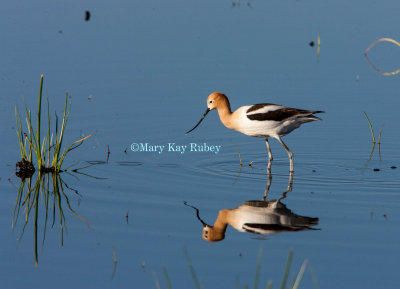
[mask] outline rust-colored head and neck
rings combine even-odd
[[[232,114],[229,101],[226,95],[222,93],[218,92],[213,92],[215,93],[210,94],[207,99],[207,109],[206,111],[200,120],[195,126],[185,134],[189,133],[199,126],[200,124],[208,113],[212,110],[217,109],[221,122],[227,127],[233,129],[233,126],[231,120],[231,116]]]
[[[226,230],[229,223],[229,214],[230,210],[221,210],[219,213],[217,218],[213,226],[212,226],[205,224],[203,230],[202,235],[203,239],[207,241],[214,242],[220,241],[224,239]]]

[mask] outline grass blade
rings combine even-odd
[[[43,78],[43,73],[41,76],[39,92],[38,108],[37,119],[37,139],[37,143],[40,147],[40,139],[41,121],[41,108],[42,96]],[[43,168],[42,167],[42,157],[40,148],[38,146],[37,154],[39,166],[39,169]]]
[[[23,140],[25,139],[21,136],[23,135],[22,128],[21,118],[19,112],[18,108],[19,107],[15,106],[15,114],[17,129],[18,140],[20,149],[21,157],[21,159],[27,159],[26,152],[25,143]]]
[[[89,135],[85,137],[72,143],[68,149],[64,151],[64,152],[60,158],[57,162],[56,171],[59,171],[63,162],[65,158],[68,153],[69,152],[75,148],[74,145],[80,142],[82,142],[92,136],[90,135]]]
[[[193,266],[189,255],[186,249],[187,248],[184,248],[184,252],[188,266],[190,270],[193,280],[197,289],[201,289],[200,283],[199,282],[195,271]]]
[[[49,166],[50,156],[50,151],[51,147],[52,137],[50,133],[51,129],[50,120],[50,115],[49,102],[48,95],[46,99],[47,101],[47,135],[48,143],[46,151],[47,151],[47,167]]]
[[[242,166],[242,160],[240,152],[238,146],[234,143],[235,146],[238,153],[239,158],[240,162],[240,166]]]
[[[369,124],[372,136],[372,140],[375,145],[375,137],[372,125],[365,111],[363,112]]]
[[[156,286],[157,289],[161,289],[158,279],[156,272],[153,270],[152,272],[153,278],[155,282]]]
[[[263,249],[261,245],[259,251],[258,255],[256,269],[254,285],[254,289],[257,289],[258,287],[261,266],[262,254]]]
[[[67,123],[70,111],[70,106],[67,113],[67,106],[68,108],[67,102],[68,94],[66,93],[64,110],[63,115],[61,129],[60,135],[59,135],[55,145],[54,152],[53,160],[52,165],[55,168],[59,168],[58,164],[59,160],[59,156],[61,148],[63,138],[66,125],[66,123]]]
[[[167,285],[167,287],[168,289],[172,289],[172,288],[168,275],[167,270],[165,266],[163,266],[162,269],[165,281]]]
[[[383,127],[382,125],[379,135],[378,139],[378,143],[380,146],[381,142],[381,138]]]
[[[320,289],[321,287],[320,288],[319,283],[317,275],[313,266],[310,266],[310,270],[312,279],[314,286],[315,289]]]
[[[289,253],[285,269],[284,274],[282,280],[281,287],[279,288],[284,289],[285,289],[288,277],[291,264],[293,256],[293,252],[292,248],[289,252]]]
[[[293,289],[297,289],[299,285],[304,273],[307,266],[308,261],[306,260],[305,260],[302,265],[296,279],[294,284],[292,288]]]

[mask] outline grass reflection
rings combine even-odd
[[[19,219],[23,218],[23,226],[19,241],[21,240],[27,227],[29,222],[34,224],[34,245],[35,265],[38,266],[38,253],[39,229],[43,226],[43,235],[41,238],[43,247],[46,237],[46,232],[49,225],[53,228],[56,223],[59,223],[60,231],[60,238],[61,246],[63,246],[64,232],[67,232],[66,219],[64,212],[65,206],[76,216],[86,223],[89,229],[89,223],[74,210],[71,205],[68,197],[71,193],[79,195],[78,191],[71,188],[65,183],[59,174],[53,173],[39,173],[35,182],[30,178],[22,178],[19,187],[13,214],[12,228],[15,229]]]

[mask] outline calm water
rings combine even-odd
[[[365,49],[381,36],[400,40],[397,21],[398,1],[339,1],[324,3],[317,1],[253,1],[247,2],[215,1],[88,1],[74,4],[49,1],[3,3],[0,13],[0,34],[2,38],[0,65],[0,128],[2,140],[0,178],[0,288],[158,288],[167,288],[163,270],[167,271],[173,288],[195,288],[184,252],[188,252],[202,288],[233,288],[253,285],[260,247],[262,251],[260,288],[272,280],[274,289],[279,287],[289,251],[293,248],[294,256],[289,279],[295,278],[304,260],[309,260],[300,288],[318,288],[313,279],[317,276],[320,288],[400,288],[397,272],[400,230],[400,166],[398,122],[398,76],[382,76],[372,69],[363,56]],[[45,74],[45,91],[49,97],[51,110],[61,111],[66,90],[71,95],[72,108],[65,143],[70,143],[83,135],[94,134],[91,138],[68,156],[65,167],[80,161],[80,166],[97,163],[80,174],[61,174],[64,191],[59,205],[50,180],[50,194],[39,193],[37,212],[31,211],[25,228],[25,207],[20,205],[19,218],[12,228],[20,179],[14,176],[8,181],[19,158],[13,106],[23,107],[21,94],[35,111],[41,72]],[[271,141],[274,158],[268,196],[269,208],[242,206],[248,201],[262,199],[268,183],[265,143],[224,128],[215,112],[210,113],[200,127],[187,136],[183,133],[197,123],[206,108],[205,98],[213,91],[222,91],[230,97],[232,108],[254,103],[269,102],[307,109],[324,110],[323,121],[308,124],[284,138],[294,157],[293,189],[278,203],[289,184],[289,165],[287,154],[275,140]],[[202,239],[202,226],[193,208],[184,205],[184,201],[198,209],[200,218],[210,226],[228,209],[255,210],[266,218],[317,218],[308,230],[263,234],[241,232],[229,225],[221,242],[208,242]],[[376,66],[385,71],[399,70],[400,48],[390,43],[379,43],[368,54]],[[187,151],[132,152],[131,143],[158,145],[177,145],[204,144],[221,147],[219,153]],[[371,156],[371,133],[363,111],[368,113],[377,135],[383,126],[380,152],[377,144]],[[320,54],[308,42],[316,42],[320,34]],[[239,148],[244,164],[241,169],[235,144]],[[85,21],[85,9],[91,12],[90,21]],[[50,200],[46,219],[46,196]],[[89,228],[74,212],[89,222]],[[107,163],[107,144],[111,152]],[[39,263],[35,267],[35,249]],[[60,228],[60,211],[64,217]]]

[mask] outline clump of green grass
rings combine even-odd
[[[40,83],[36,127],[36,131],[33,126],[32,113],[28,108],[24,100],[26,116],[27,133],[23,131],[21,118],[17,105],[15,108],[15,112],[17,128],[17,132],[22,162],[26,162],[33,163],[33,154],[35,157],[39,172],[47,172],[58,173],[61,171],[61,167],[65,158],[70,151],[81,145],[83,141],[91,136],[91,135],[85,137],[72,143],[69,147],[62,152],[63,139],[70,111],[71,105],[68,108],[67,101],[68,95],[66,92],[63,115],[60,130],[58,127],[58,118],[56,113],[55,128],[55,132],[51,132],[51,125],[49,107],[49,102],[47,97],[47,128],[45,134],[41,136],[42,114],[42,102],[43,80],[43,73],[41,76]]]

